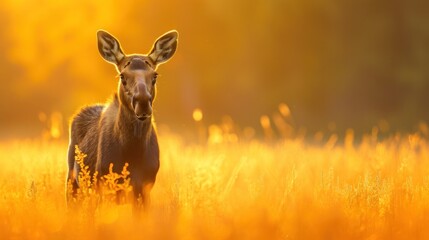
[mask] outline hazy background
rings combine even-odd
[[[119,39],[126,53],[147,53],[158,36],[171,29],[176,29],[180,33],[178,50],[171,61],[159,67],[158,95],[155,105],[157,122],[168,125],[177,132],[194,128],[192,112],[196,107],[202,109],[204,124],[218,123],[227,114],[240,126],[260,129],[260,116],[265,115],[271,117],[281,103],[287,104],[292,112],[294,127],[306,127],[310,133],[317,130],[342,132],[350,126],[358,132],[369,132],[371,127],[380,124],[392,131],[413,131],[420,121],[429,121],[429,1],[372,0],[207,0],[155,1],[104,1],[4,0],[0,3],[0,75],[1,84],[0,105],[0,137],[36,136],[53,119],[66,130],[68,118],[82,105],[105,101],[117,87],[116,70],[99,56],[96,43],[96,30],[101,28],[109,31]]]

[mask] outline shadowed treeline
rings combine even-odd
[[[178,50],[172,62],[159,68],[158,95],[155,105],[157,121],[179,129],[194,127],[191,123],[193,109],[198,108],[204,111],[204,122],[219,122],[223,115],[229,115],[240,126],[258,127],[261,115],[271,116],[281,102],[289,105],[296,127],[306,127],[309,131],[326,130],[334,126],[337,132],[352,126],[357,132],[367,131],[381,120],[388,123],[390,130],[414,130],[419,121],[428,121],[429,83],[429,27],[428,2],[422,1],[379,0],[351,1],[329,0],[285,1],[281,0],[263,1],[190,0],[163,2],[151,1],[135,1],[119,2],[110,0],[102,1],[21,1],[5,0],[0,3],[0,66],[2,93],[0,97],[0,135],[24,134],[37,134],[41,116],[55,112],[61,113],[65,122],[81,105],[105,101],[116,88],[117,81],[114,67],[103,61],[97,50],[95,33],[98,28],[106,29],[120,39],[125,52],[148,53],[154,38],[171,29],[177,29],[180,35]]]

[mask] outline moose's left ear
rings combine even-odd
[[[153,61],[156,65],[158,65],[167,61],[173,56],[176,50],[178,37],[178,32],[174,30],[173,30],[166,33],[160,37],[156,40],[152,49],[148,55]]]

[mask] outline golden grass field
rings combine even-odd
[[[150,209],[140,218],[133,216],[130,204],[103,204],[98,208],[88,202],[79,209],[68,212],[65,202],[65,187],[67,142],[48,140],[9,140],[0,142],[0,239],[429,239],[429,144],[426,131],[412,134],[397,134],[383,140],[378,139],[376,131],[364,137],[362,141],[353,140],[353,135],[350,131],[344,140],[333,136],[317,144],[310,144],[298,137],[268,142],[260,140],[247,140],[221,141],[205,144],[185,144],[182,138],[170,133],[160,134],[161,166],[151,197],[152,201]]]

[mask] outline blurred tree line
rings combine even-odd
[[[192,111],[197,107],[202,109],[206,123],[218,122],[223,115],[230,115],[238,125],[258,127],[260,115],[274,113],[280,103],[289,104],[296,127],[305,127],[310,131],[325,130],[335,122],[337,132],[352,126],[357,132],[368,131],[381,120],[389,122],[392,130],[411,131],[419,121],[428,121],[429,64],[429,2],[413,0],[349,0],[303,0],[297,1],[275,0],[203,0],[188,0],[164,2],[148,1],[130,1],[125,4],[111,0],[90,2],[79,0],[67,3],[30,1],[26,2],[7,0],[0,4],[0,53],[0,67],[3,92],[0,98],[0,125],[3,131],[14,127],[31,126],[37,121],[38,112],[61,111],[67,120],[80,105],[103,101],[116,89],[115,69],[100,58],[96,46],[95,31],[100,28],[106,29],[119,38],[126,53],[148,52],[154,40],[165,31],[176,28],[180,34],[178,51],[172,61],[159,68],[161,74],[156,105],[157,122],[169,124],[173,128],[192,127]]]

